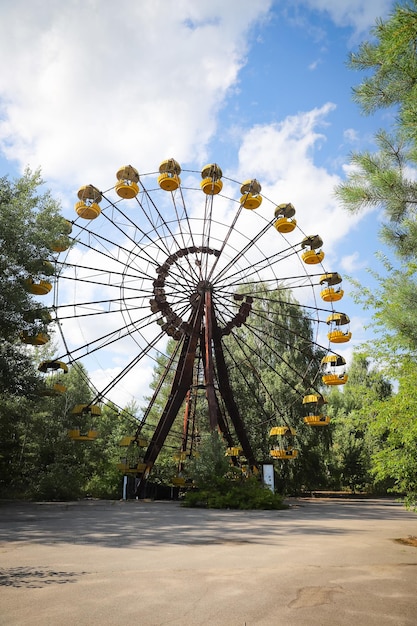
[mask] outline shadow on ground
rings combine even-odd
[[[346,521],[359,520],[363,523],[381,519],[397,519],[399,515],[404,520],[408,518],[415,520],[417,515],[405,511],[400,503],[390,500],[353,500],[295,499],[288,510],[278,511],[246,511],[191,509],[181,507],[178,502],[106,501],[87,501],[64,503],[0,503],[0,542],[26,542],[44,544],[69,543],[75,545],[89,544],[116,548],[159,545],[196,545],[252,543],[266,545],[291,535],[321,535],[338,535],[346,533]]]

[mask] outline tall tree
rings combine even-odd
[[[395,119],[389,131],[382,129],[375,136],[377,150],[373,153],[369,152],[355,153],[351,156],[352,169],[348,179],[337,188],[336,193],[347,209],[355,212],[367,207],[376,207],[383,210],[386,218],[381,234],[384,240],[395,250],[399,257],[406,260],[414,258],[417,239],[416,212],[417,202],[417,185],[413,172],[417,163],[417,53],[416,49],[417,31],[417,0],[397,5],[387,20],[378,20],[372,32],[373,40],[362,43],[357,52],[350,55],[349,65],[351,69],[366,71],[366,77],[353,91],[354,98],[363,113],[369,115],[381,109],[391,108]]]
[[[25,281],[30,280],[38,282],[55,272],[51,252],[52,245],[62,232],[65,221],[60,214],[59,205],[43,187],[43,182],[39,172],[32,173],[28,169],[20,179],[11,182],[7,177],[0,178],[0,271],[1,279],[0,302],[0,391],[23,395],[28,393],[33,386],[33,369],[24,349],[20,348],[19,335],[23,332],[32,335],[46,331],[49,318],[48,312],[28,290]]]
[[[414,359],[404,359],[401,369],[398,392],[386,401],[376,401],[369,406],[366,412],[372,416],[370,431],[379,441],[379,449],[373,451],[372,460],[372,471],[378,481],[393,481],[392,490],[405,495],[405,504],[411,508],[417,509],[417,422],[416,418],[417,404],[417,395],[415,387],[415,382],[417,374],[417,365]]]
[[[368,408],[375,402],[386,402],[392,395],[392,385],[382,372],[370,365],[370,360],[363,354],[355,353],[348,371],[349,383],[342,393],[337,389],[333,390],[328,399],[329,403],[328,410],[329,414],[332,418],[333,439],[330,458],[330,470],[332,487],[348,487],[353,490],[371,486],[374,482],[371,474],[372,464],[372,456],[380,447],[380,438],[376,436],[373,422],[376,416]]]
[[[354,90],[354,98],[363,112],[368,115],[381,110],[390,109],[393,121],[389,129],[382,129],[375,135],[376,151],[356,153],[351,156],[351,172],[346,181],[336,189],[336,194],[348,211],[357,212],[367,207],[379,209],[385,217],[380,236],[395,254],[394,262],[384,259],[384,275],[376,275],[377,287],[364,290],[359,298],[374,311],[374,326],[380,331],[378,339],[371,342],[372,356],[379,358],[381,364],[390,366],[389,375],[400,380],[398,393],[367,406],[362,412],[371,418],[372,430],[380,436],[381,451],[372,455],[371,469],[379,479],[391,479],[415,501],[415,431],[409,421],[414,393],[407,397],[412,390],[409,372],[415,372],[417,337],[417,311],[415,297],[417,278],[416,250],[417,246],[417,185],[416,181],[417,151],[417,0],[396,4],[388,20],[378,20],[372,34],[374,40],[364,42],[356,53],[350,54],[350,68],[366,72],[365,78]]]

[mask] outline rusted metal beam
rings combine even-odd
[[[188,391],[191,386],[197,344],[200,333],[204,308],[204,298],[201,297],[191,316],[189,322],[192,329],[189,335],[184,336],[183,345],[168,400],[165,406],[148,447],[144,456],[144,462],[148,466],[144,476],[145,480],[149,472],[156,460],[170,430]]]
[[[213,314],[212,305],[211,291],[207,290],[205,294],[205,329],[204,338],[205,356],[204,361],[205,381],[206,393],[208,405],[210,430],[215,430],[219,428],[219,422],[218,418],[219,410],[218,402],[216,396],[214,386],[214,370],[212,346],[212,318]]]
[[[228,371],[225,360],[221,337],[221,332],[217,325],[215,317],[213,315],[213,337],[214,351],[218,376],[219,390],[225,404],[239,441],[242,447],[243,452],[250,465],[256,467],[257,463],[247,435],[245,425],[242,419],[237,405],[235,401],[229,378]]]

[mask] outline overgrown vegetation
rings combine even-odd
[[[417,2],[414,0],[396,5],[389,19],[378,21],[372,33],[374,39],[364,42],[350,58],[351,69],[367,72],[364,79],[354,90],[354,97],[363,113],[372,114],[380,110],[391,109],[394,115],[391,128],[379,130],[375,137],[376,152],[354,153],[351,158],[352,170],[346,181],[335,191],[348,211],[358,212],[368,207],[379,209],[384,219],[380,235],[393,253],[393,259],[382,259],[381,274],[372,276],[377,284],[376,288],[358,288],[358,301],[373,312],[373,328],[378,336],[367,346],[363,347],[389,377],[400,382],[398,393],[362,407],[362,415],[368,419],[367,433],[378,440],[378,449],[374,449],[370,458],[370,470],[375,479],[394,483],[393,488],[405,493],[408,506],[417,507],[417,457],[415,453],[415,441],[414,414],[415,390],[412,384],[416,372],[417,320],[416,293],[417,271],[416,255],[417,243],[417,190],[416,177],[417,155],[417,56],[415,43],[417,35]]]
[[[273,492],[263,484],[260,477],[254,476],[248,476],[242,468],[232,466],[226,455],[226,446],[220,435],[215,431],[204,436],[199,448],[199,456],[195,458],[190,469],[194,479],[194,489],[187,491],[183,503],[186,507],[198,507],[245,510],[256,509],[280,509],[287,508],[283,503],[282,497],[278,494]]]

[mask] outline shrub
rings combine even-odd
[[[204,488],[198,488],[186,493],[183,502],[183,506],[190,507],[202,507],[207,508],[249,510],[254,509],[272,509],[277,510],[289,508],[283,502],[282,497],[278,494],[274,493],[259,482],[257,478],[252,477],[238,482],[227,478],[220,478],[213,480],[210,485]]]

